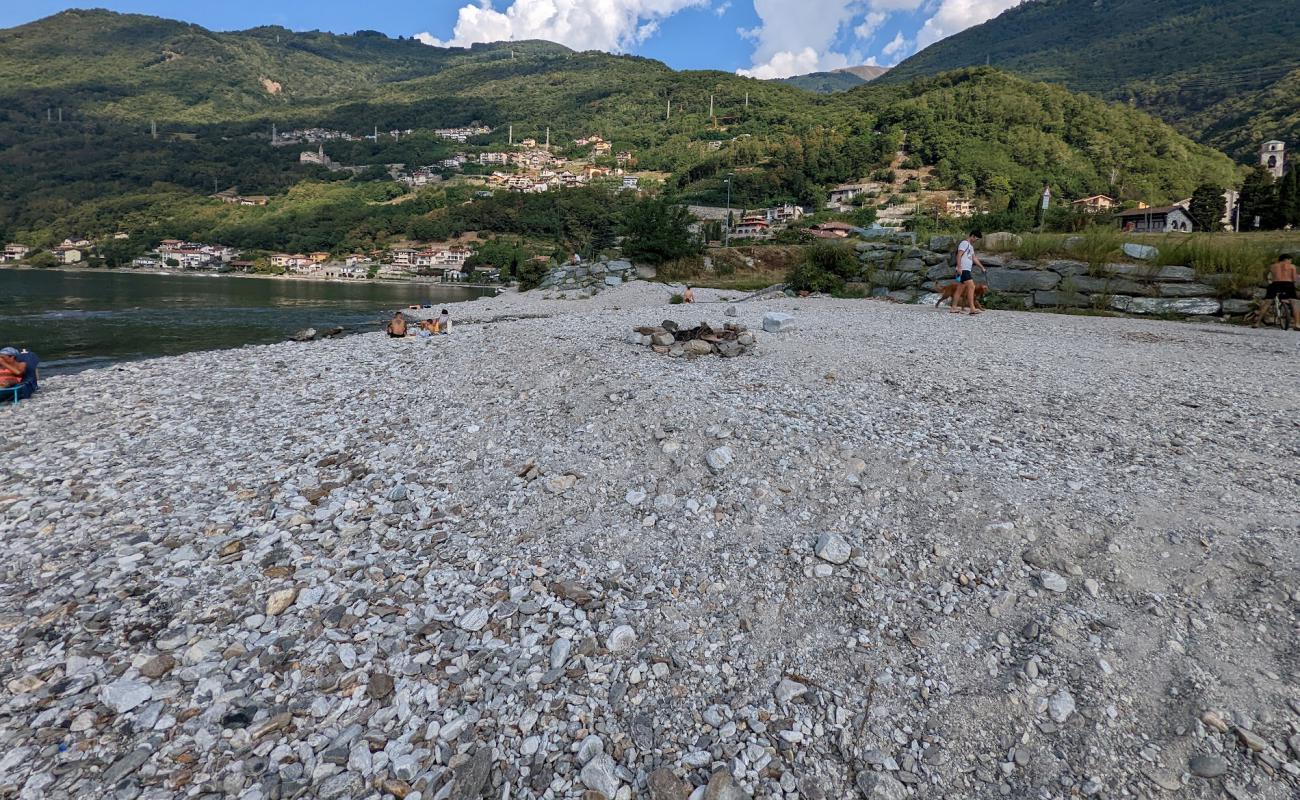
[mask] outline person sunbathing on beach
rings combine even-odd
[[[401,312],[397,312],[387,325],[385,330],[388,335],[393,338],[401,338],[407,336],[407,323]]]
[[[16,386],[23,382],[26,373],[27,365],[15,357],[19,354],[15,348],[5,348],[0,351],[0,388],[7,388]]]
[[[443,334],[448,334],[450,329],[450,317],[448,309],[443,308],[436,322],[436,326],[434,332],[440,332]]]

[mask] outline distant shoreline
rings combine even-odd
[[[297,275],[278,275],[259,273],[180,270],[147,270],[132,268],[101,268],[68,266],[40,267],[18,264],[2,264],[0,269],[42,273],[65,272],[79,273],[209,277],[230,278],[245,278],[313,282],[348,285],[363,284],[440,286],[484,289],[500,287],[507,288],[508,284],[486,284],[463,282],[446,282],[418,277],[405,279],[363,278],[350,279]]]

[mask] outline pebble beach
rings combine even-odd
[[[479,797],[687,800],[981,798],[1294,798],[1300,795],[1300,380],[1296,334],[1212,324],[993,311],[974,318],[893,302],[780,297],[729,304],[709,289],[694,306],[669,306],[667,288],[634,280],[579,301],[529,292],[452,305],[452,335],[392,340],[379,333],[180,355],[49,377],[35,399],[3,411],[0,460],[0,797],[472,800]],[[743,356],[672,357],[628,342],[629,331],[664,321],[745,324],[757,340]],[[763,333],[764,313],[791,314],[792,330]]]

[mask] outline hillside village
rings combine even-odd
[[[689,205],[693,232],[708,246],[843,239],[849,236],[859,211],[871,209],[871,227],[903,230],[920,217],[961,221],[989,211],[987,199],[925,188],[933,182],[932,169],[911,163],[900,151],[891,167],[867,179],[832,186],[822,209],[788,203],[767,207]],[[569,157],[553,150],[548,129],[542,142],[530,137],[516,142],[510,127],[507,148],[460,152],[435,164],[409,169],[403,164],[386,164],[391,178],[413,192],[451,177],[483,187],[482,195],[500,191],[532,194],[576,188],[602,180],[622,191],[646,192],[635,169],[636,157],[595,133],[571,141]],[[337,280],[429,278],[451,282],[468,280],[467,263],[475,251],[473,243],[406,242],[365,253],[269,253],[256,256],[284,276]],[[1063,200],[1052,196],[1046,186],[1049,203],[1064,204],[1072,213],[1094,217],[1129,233],[1189,233],[1198,229],[1191,210],[1191,197],[1160,207],[1138,201],[1125,204],[1105,194]],[[167,271],[257,272],[258,262],[225,245],[165,239],[129,263],[135,269]],[[300,153],[299,163],[357,172],[367,167],[337,164],[324,152],[325,143],[413,135],[413,130],[397,130],[361,136],[326,128],[296,129],[281,133],[272,128],[272,145],[316,144]],[[100,244],[83,236],[69,236],[46,251],[21,242],[6,243],[0,253],[0,264],[26,264],[49,252],[47,265],[70,266],[97,264]],[[1283,141],[1271,140],[1260,144],[1258,166],[1278,180],[1295,168]],[[274,200],[268,195],[242,195],[233,188],[210,195],[214,201],[246,207],[265,207]],[[488,127],[477,125],[434,130],[438,138],[461,143],[493,133]],[[1219,230],[1241,229],[1238,191],[1226,190]],[[500,281],[500,271],[488,268],[473,276],[479,280]],[[476,175],[464,174],[467,164],[488,172]],[[130,238],[120,231],[108,239],[114,241]],[[782,235],[797,230],[794,241]]]

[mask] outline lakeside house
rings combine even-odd
[[[299,274],[306,274],[312,271],[315,264],[310,257],[303,254],[274,253],[269,258],[270,262],[273,267],[286,269]]]
[[[1070,202],[1071,207],[1076,211],[1093,214],[1110,212],[1116,208],[1118,204],[1116,200],[1106,195],[1095,195]]]
[[[1121,229],[1127,232],[1162,232],[1192,232],[1196,225],[1184,207],[1176,206],[1136,208],[1121,212],[1115,216]]]
[[[3,251],[0,251],[0,263],[7,263],[20,261],[27,257],[31,252],[31,248],[25,245],[14,243],[5,244]]]
[[[166,239],[159,243],[153,254],[159,262],[158,267],[165,268],[195,270],[220,269],[235,259],[239,254],[236,249],[226,246],[189,242],[173,239]]]
[[[56,260],[60,263],[66,265],[82,262],[84,254],[82,249],[67,245],[59,245],[51,250]]]

